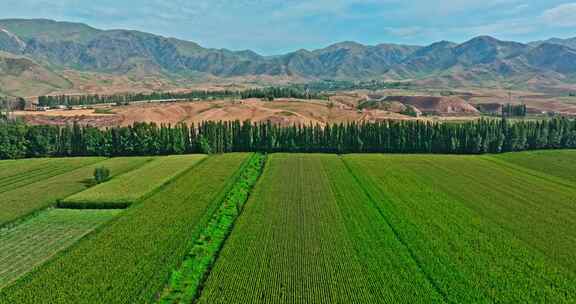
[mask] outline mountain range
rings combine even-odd
[[[342,42],[317,50],[301,50],[278,56],[263,56],[251,51],[235,51],[205,48],[193,42],[170,38],[137,31],[123,30],[100,30],[84,24],[38,19],[0,19],[0,94],[24,94],[71,88],[75,82],[66,77],[64,71],[105,75],[129,75],[134,78],[153,77],[164,79],[185,79],[189,80],[243,78],[289,79],[295,81],[309,81],[321,79],[356,80],[378,79],[383,80],[412,80],[423,84],[453,86],[480,85],[557,86],[564,83],[576,83],[576,39],[553,39],[528,43],[503,41],[487,36],[479,36],[461,44],[445,41],[438,42],[427,46],[384,44],[369,46],[353,42]],[[13,87],[20,80],[26,84]]]

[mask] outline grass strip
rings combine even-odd
[[[149,157],[120,157],[111,159],[101,158],[83,158],[86,163],[80,168],[21,187],[5,192],[0,195],[0,227],[13,226],[47,208],[53,206],[59,200],[88,188],[92,180],[94,168],[104,166],[111,169],[113,177],[118,176],[139,167],[150,159]]]
[[[199,294],[203,284],[223,245],[230,233],[236,220],[242,211],[244,205],[247,201],[252,190],[263,171],[266,156],[261,154],[254,154],[243,168],[238,178],[226,195],[217,211],[213,215],[196,240],[193,247],[180,267],[172,273],[169,283],[159,298],[158,303],[192,303]]]
[[[191,233],[199,234],[217,207],[218,199],[231,182],[248,158],[248,154],[233,153],[208,157],[205,161],[203,155],[195,158],[196,166],[192,166],[185,174],[163,186],[161,190],[143,201],[131,206],[107,224],[101,227],[32,272],[18,279],[15,283],[0,291],[0,303],[13,304],[71,303],[78,304],[150,303],[156,300],[159,291],[163,289],[173,270],[180,265],[194,243],[194,239],[189,238]]]

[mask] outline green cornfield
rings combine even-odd
[[[60,174],[50,177],[45,177],[29,184],[22,183],[20,186],[0,194],[0,227],[55,204],[57,200],[63,199],[70,195],[81,191],[87,189],[92,181],[93,172],[96,167],[101,166],[105,166],[111,169],[112,176],[119,175],[139,167],[150,159],[147,157],[121,157],[112,159],[98,158],[72,158],[66,159],[73,164],[77,164],[79,168],[69,170]],[[16,161],[8,161],[8,164],[2,167],[1,172],[10,171],[21,166],[27,166],[28,160],[18,160]],[[18,175],[10,177],[11,180],[19,179]],[[53,159],[56,163],[63,162],[58,159]],[[10,180],[3,181],[5,186]],[[5,162],[3,160],[0,165]]]
[[[38,181],[46,180],[50,178],[99,161],[104,159],[95,158],[69,158],[47,159],[35,159],[24,161],[7,161],[5,165],[0,166],[0,194],[5,192],[32,184]]]
[[[21,276],[31,271],[61,251],[65,249],[101,225],[110,220],[119,214],[120,210],[82,210],[60,209],[49,209],[14,227],[0,229],[0,277],[0,289],[4,287]]]
[[[517,153],[510,153],[493,156],[492,158],[502,160],[511,164],[533,170],[571,182],[576,184],[576,163],[575,159],[576,151],[572,150],[551,150],[549,151],[536,151]]]
[[[44,208],[56,201],[82,203],[90,207],[113,208],[125,203],[125,211],[49,209],[0,229],[0,304],[26,303],[200,303],[204,304],[239,303],[576,303],[576,151],[536,151],[496,155],[334,154],[270,154],[266,156],[242,153],[151,158],[93,159],[67,161],[41,159],[15,166],[18,161],[0,162],[0,218],[20,218],[36,208]],[[110,181],[86,190],[86,182],[96,166],[107,166],[115,176]],[[58,231],[50,212],[66,212],[61,224],[69,228]],[[50,177],[50,167],[63,172]],[[103,211],[102,216],[90,217],[92,211]]]
[[[137,169],[117,177],[109,181],[69,197],[60,202],[58,206],[69,208],[125,208],[131,204],[151,194],[157,189],[191,167],[197,161],[204,156],[195,155],[180,155],[176,156],[157,157],[148,163]]]
[[[427,303],[436,302],[459,303],[567,303],[576,301],[576,288],[574,243],[570,241],[576,239],[576,190],[561,184],[554,183],[538,171],[514,170],[489,156],[371,155],[350,155],[346,156],[277,154],[272,156],[262,179],[219,256],[199,299],[198,303]]]
[[[144,303],[151,302],[164,285],[171,273],[182,261],[194,242],[194,231],[198,231],[217,207],[231,178],[250,154],[227,154],[220,156],[214,156],[203,162],[204,156],[195,156],[197,165],[147,199],[131,207],[96,233],[91,234],[57,257],[0,292],[0,303]]]

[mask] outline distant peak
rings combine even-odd
[[[491,36],[483,35],[482,36],[478,36],[468,41],[467,43],[497,43],[501,41]]]
[[[350,48],[365,47],[365,46],[357,42],[351,41],[344,41],[332,45],[327,48]]]
[[[436,42],[431,44],[429,47],[450,47],[458,45],[456,43],[445,40],[441,40],[443,41]]]

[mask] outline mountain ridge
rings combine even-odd
[[[277,56],[264,56],[250,50],[236,51],[221,49],[205,48],[194,42],[156,35],[139,31],[118,29],[110,30],[101,30],[82,23],[62,22],[45,19],[1,19],[0,24],[0,51],[26,57],[40,65],[55,71],[69,69],[85,72],[94,72],[121,75],[150,76],[185,79],[263,77],[297,79],[306,81],[322,79],[356,80],[361,79],[402,80],[417,80],[428,81],[439,77],[455,84],[464,83],[482,85],[483,81],[500,81],[504,79],[513,82],[528,76],[537,77],[545,75],[559,80],[574,79],[576,68],[574,57],[576,53],[576,39],[562,39],[554,38],[540,42],[524,43],[500,40],[489,36],[477,36],[463,43],[443,41],[424,46],[381,43],[376,45],[366,45],[352,41],[345,41],[315,50],[300,50]]]

